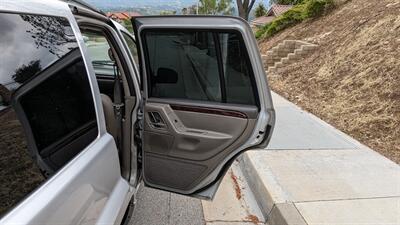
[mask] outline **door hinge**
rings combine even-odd
[[[141,167],[142,159],[142,155],[143,137],[143,132],[144,126],[143,122],[144,118],[143,107],[143,101],[140,101],[139,106],[137,112],[137,119],[135,123],[135,130],[134,141],[136,145],[137,149],[137,155],[139,169]]]

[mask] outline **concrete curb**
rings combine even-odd
[[[250,187],[268,225],[288,225],[327,224],[349,224],[377,222],[374,224],[400,224],[400,218],[396,209],[400,202],[400,166],[376,152],[312,114],[303,111],[297,106],[278,95],[274,93],[273,98],[276,103],[276,110],[283,112],[289,107],[299,111],[313,122],[302,124],[302,131],[310,136],[303,136],[311,142],[322,139],[321,137],[344,141],[351,143],[351,147],[344,145],[340,147],[334,142],[324,142],[330,145],[321,149],[319,145],[308,145],[309,149],[297,144],[292,148],[261,149],[244,153],[239,160],[239,165]],[[288,132],[295,123],[283,118],[277,120],[280,134],[279,142],[290,142],[292,135],[302,135],[298,132]],[[319,133],[305,132],[312,129],[329,131],[331,135],[325,137]],[[374,207],[369,207],[369,204],[381,204]],[[291,114],[282,114],[286,116],[294,116]],[[351,214],[343,213],[351,210]]]
[[[267,221],[269,225],[307,225],[302,216],[297,209],[294,204],[290,202],[284,203],[276,203],[274,198],[278,196],[272,196],[271,193],[265,185],[264,185],[259,173],[258,174],[256,170],[247,153],[245,153],[239,160],[239,165],[243,173],[248,184],[256,199],[257,203],[261,209],[264,217]],[[274,188],[278,189],[281,187],[277,184],[274,184],[274,180],[271,180],[271,184]],[[284,191],[280,189],[281,194],[285,195]]]
[[[306,221],[303,218],[293,203],[277,203],[279,204],[275,204],[269,216],[268,223],[270,225],[307,225]]]
[[[246,180],[255,196],[257,203],[262,211],[264,218],[268,217],[272,209],[274,204],[274,200],[272,196],[270,194],[266,186],[263,184],[262,179],[257,172],[255,167],[254,166],[250,161],[250,159],[247,153],[244,153],[239,160],[239,165]]]

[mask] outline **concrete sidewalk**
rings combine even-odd
[[[354,224],[394,225],[400,224],[400,166],[339,131],[313,115],[303,111],[293,104],[274,93],[273,98],[275,105],[277,118],[275,131],[267,151],[252,151],[245,153],[241,160],[240,165],[250,187],[269,225],[289,225]]]
[[[196,199],[167,192],[144,187],[139,188],[137,202],[129,225],[256,225],[265,225],[265,220],[252,192],[244,177],[236,160],[225,176],[213,201],[203,201]]]

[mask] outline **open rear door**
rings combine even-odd
[[[144,116],[143,125],[142,161],[144,182],[147,186],[187,195],[206,198],[212,198],[223,176],[235,158],[251,147],[265,147],[271,136],[274,124],[274,111],[265,73],[257,44],[249,25],[242,19],[230,17],[202,16],[165,16],[163,17],[140,17],[133,20],[139,51],[144,94],[143,109]]]

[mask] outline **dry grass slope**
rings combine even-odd
[[[285,39],[297,39],[310,41],[320,45],[319,51],[317,51],[310,56],[283,69],[278,76],[269,77],[270,84],[274,90],[302,107],[318,116],[394,161],[400,164],[400,0],[355,0],[345,1],[331,13],[319,19],[307,21],[286,30],[269,39],[260,42],[260,47],[263,54],[269,49]]]

